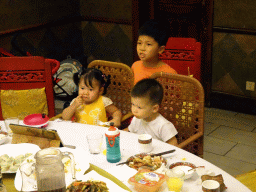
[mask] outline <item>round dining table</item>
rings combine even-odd
[[[61,139],[62,144],[65,146],[75,146],[83,149],[87,159],[91,164],[104,170],[121,181],[124,184],[132,191],[134,191],[133,187],[128,183],[128,179],[136,173],[136,170],[131,168],[124,164],[117,166],[117,163],[109,163],[106,158],[105,152],[106,146],[106,140],[103,141],[102,150],[101,154],[90,154],[88,147],[88,143],[86,139],[86,135],[94,133],[98,133],[103,134],[105,140],[105,133],[107,128],[105,127],[83,124],[57,119],[54,121],[50,121],[46,129],[51,129],[56,130]],[[218,175],[222,175],[226,188],[223,192],[248,192],[252,191],[249,189],[235,178],[223,170],[209,162],[195,155],[184,150],[153,138],[152,143],[153,149],[150,153],[157,153],[175,149],[174,153],[167,154],[163,156],[167,161],[167,166],[179,162],[188,162],[193,164],[197,167],[200,166],[204,166],[206,170],[212,174]],[[140,153],[138,139],[138,135],[136,134],[120,130],[120,139],[121,159],[118,163],[126,161],[131,156]],[[182,192],[198,192],[202,191],[202,188],[199,175],[195,172],[194,172],[192,177],[184,181]],[[12,176],[4,175],[4,183],[5,181],[5,177],[11,181]],[[0,120],[0,126],[5,130],[4,122]],[[167,186],[161,189],[163,192],[168,191]],[[11,143],[11,139],[7,142],[7,143]],[[21,120],[19,124],[22,124]]]

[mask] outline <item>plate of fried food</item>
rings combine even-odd
[[[166,166],[167,162],[166,159],[161,156],[156,156],[149,154],[145,153],[141,153],[130,157],[127,159],[127,164],[128,166],[137,170],[141,167],[150,167],[152,171],[153,170],[156,170],[162,166],[162,164],[165,164]]]
[[[83,192],[90,191],[109,192],[117,192],[115,191],[122,192],[126,192],[128,191],[124,189],[111,180],[106,177],[103,176],[96,172],[96,171],[93,170],[79,178],[81,180],[75,181],[68,186],[66,191],[69,192]]]

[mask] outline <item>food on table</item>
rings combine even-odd
[[[166,160],[163,157],[159,156],[155,156],[151,157],[150,155],[145,154],[141,153],[143,154],[138,154],[129,158],[128,160],[129,162],[128,166],[137,170],[141,167],[144,166],[152,167],[150,168],[153,170],[155,170],[161,167],[163,163],[166,164]]]
[[[69,185],[66,191],[67,192],[97,192],[95,191],[100,192],[107,192],[109,191],[107,187],[105,182],[101,181],[96,181],[89,180],[85,181],[76,181]]]
[[[2,168],[2,172],[6,172],[8,171],[12,172],[16,172],[18,169],[21,163],[28,157],[32,155],[32,153],[27,153],[24,155],[22,154],[15,157],[12,157],[6,154],[0,156],[0,164]]]
[[[140,168],[136,174],[133,177],[129,178],[128,183],[132,185],[134,185],[135,190],[139,192],[144,191],[150,192],[154,192],[159,191],[162,185],[166,180],[166,176],[163,174],[157,173],[146,168]]]

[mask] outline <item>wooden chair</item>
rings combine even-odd
[[[110,75],[110,77],[111,83],[107,89],[107,91],[106,96],[110,98],[113,102],[115,106],[121,110],[123,116],[122,121],[122,127],[120,128],[125,128],[126,125],[125,120],[132,116],[131,111],[131,101],[130,92],[133,86],[133,73],[130,67],[125,64],[116,62],[106,61],[100,60],[96,60],[91,62],[88,66],[88,68],[96,68],[100,70],[106,75]]]
[[[174,124],[178,132],[177,139],[180,147],[194,154],[203,157],[203,144],[204,122],[204,91],[202,86],[200,82],[194,78],[188,76],[182,75],[165,73],[161,72],[157,72],[150,77],[155,79],[162,84],[164,91],[164,97],[160,109],[160,113],[167,119]]]
[[[44,57],[36,56],[28,56],[23,57],[0,57],[0,89],[1,93],[6,92],[5,90],[11,90],[13,94],[19,93],[17,95],[10,94],[10,96],[16,96],[21,93],[17,90],[28,90],[29,94],[27,92],[25,98],[27,105],[31,105],[32,113],[38,113],[37,107],[33,108],[32,103],[40,101],[43,97],[45,98],[44,102],[46,103],[46,113],[49,117],[53,117],[55,114],[55,108],[54,99],[53,84],[52,71],[56,71],[56,69],[52,69],[51,65],[52,65],[51,59],[45,59]],[[8,114],[4,113],[1,106],[4,106],[5,101],[1,99],[4,95],[1,95],[0,100],[1,100],[0,107],[0,118],[1,120],[8,117]],[[42,95],[34,95],[38,93],[33,92],[34,90],[44,90]],[[29,114],[24,114],[24,110],[22,109],[16,113],[19,117],[23,112],[23,116]],[[32,92],[34,93],[33,98],[30,94]],[[12,104],[16,103],[15,102],[15,97]],[[40,113],[45,111],[39,111]]]

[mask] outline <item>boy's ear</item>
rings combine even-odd
[[[162,54],[165,49],[165,46],[164,45],[159,47],[159,52],[157,53]]]
[[[159,111],[159,106],[160,108],[159,104],[155,104],[153,107],[153,112],[156,113]]]

